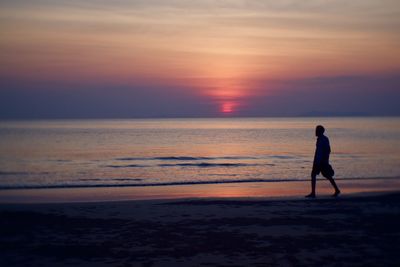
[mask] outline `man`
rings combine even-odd
[[[330,147],[329,140],[324,134],[325,130],[323,126],[317,125],[315,134],[318,138],[317,137],[316,149],[314,158],[313,167],[311,174],[311,184],[312,190],[310,194],[305,197],[311,198],[315,198],[316,176],[321,173],[324,177],[328,179],[334,188],[336,192],[331,196],[336,197],[341,193],[335,182],[333,178],[334,174],[334,171],[329,163],[329,158],[331,150]]]

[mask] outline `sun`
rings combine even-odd
[[[222,103],[222,105],[221,110],[223,114],[230,114],[234,112],[234,103],[230,102],[226,102]]]

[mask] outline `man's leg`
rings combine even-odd
[[[315,195],[316,183],[316,174],[314,173],[312,173],[311,178],[311,184],[312,192],[310,192],[314,195]]]
[[[335,197],[339,195],[340,193],[340,191],[333,178],[334,177],[329,176],[327,177],[326,177],[330,182],[331,183],[335,190],[335,192],[333,196]]]
[[[316,180],[316,173],[313,171],[312,170],[311,177],[311,190],[312,190],[310,194],[305,197],[314,198],[315,196]]]

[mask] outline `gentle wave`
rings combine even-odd
[[[0,175],[28,175],[31,173],[29,172],[12,172],[14,171],[6,172],[0,171]]]
[[[129,164],[131,165],[108,165],[105,167],[114,168],[136,168],[149,167],[145,165]]]
[[[297,157],[293,156],[281,155],[273,155],[269,156],[270,158],[285,159],[294,159]]]
[[[31,174],[40,175],[47,175],[51,173],[47,172],[36,172],[20,171],[0,171],[0,176],[3,175],[5,176],[10,175],[33,175]]]
[[[240,160],[259,159],[258,157],[242,156],[233,156],[213,157],[202,157],[182,156],[168,156],[166,157],[151,157],[147,158],[143,157],[129,157],[115,158],[115,160],[122,161],[142,161],[149,160],[168,161],[187,161],[208,160]]]
[[[162,167],[197,167],[201,168],[220,167],[238,167],[257,166],[261,165],[270,166],[274,166],[274,164],[264,163],[266,164],[257,164],[237,163],[214,163],[203,162],[199,163],[180,163],[172,164],[166,163],[162,164],[158,164],[155,166]],[[116,168],[131,168],[150,167],[154,167],[152,166],[151,166],[131,164],[129,165],[108,165],[105,167]]]
[[[252,179],[246,180],[222,180],[200,181],[183,181],[159,183],[131,183],[117,184],[113,183],[103,184],[65,184],[43,185],[21,185],[1,186],[0,184],[0,189],[34,189],[67,188],[82,188],[113,187],[137,187],[160,186],[190,185],[213,184],[243,183],[268,182],[285,182],[302,181],[297,179],[276,180]]]
[[[176,166],[187,167],[199,167],[203,168],[212,167],[235,167],[254,166],[258,166],[258,164],[254,164],[236,163],[211,163],[203,162],[201,163],[188,163],[168,164],[160,164],[157,166],[164,167],[172,167]]]
[[[246,183],[278,183],[297,182],[301,182],[310,181],[310,179],[304,179],[254,179],[232,180],[220,180],[198,181],[179,181],[175,182],[155,183],[129,183],[117,184],[113,183],[103,184],[65,184],[43,185],[0,185],[0,190],[25,189],[41,189],[72,188],[88,188],[111,187],[138,187],[161,186],[175,186],[192,185],[215,184],[223,184]],[[335,180],[363,180],[396,179],[400,179],[399,177],[359,177],[357,178],[335,178]],[[120,181],[129,179],[133,180],[137,178],[113,178],[114,181]],[[317,180],[326,180],[323,178],[317,178]]]
[[[110,180],[117,181],[141,181],[144,179],[138,178],[113,178],[109,179],[103,178],[82,178],[78,180],[81,181],[106,181]]]

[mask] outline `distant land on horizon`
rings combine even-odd
[[[364,112],[338,112],[320,111],[312,111],[303,114],[299,116],[302,117],[372,117],[376,115]],[[397,115],[381,115],[377,117],[395,116]]]

